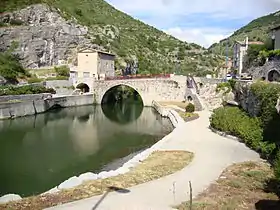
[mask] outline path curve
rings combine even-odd
[[[194,159],[189,165],[180,171],[166,177],[129,188],[130,193],[124,193],[110,192],[103,200],[101,195],[50,208],[48,210],[95,210],[93,209],[102,210],[171,210],[173,205],[177,205],[184,201],[187,201],[189,197],[189,181],[192,181],[193,196],[197,195],[205,189],[219,177],[223,170],[234,163],[249,161],[257,161],[261,159],[258,154],[237,141],[232,140],[214,133],[209,128],[209,118],[211,113],[208,111],[199,112],[200,118],[194,121],[188,122],[178,127],[168,136],[168,140],[161,145],[160,150],[184,150],[194,152]]]

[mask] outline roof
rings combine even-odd
[[[265,43],[258,41],[250,41],[249,40],[248,45],[262,45]],[[245,41],[238,41],[236,40],[235,42],[241,45],[245,45]]]
[[[105,54],[113,56],[114,56],[116,55],[109,52],[102,51],[94,49],[95,50],[91,49],[83,49],[77,52],[80,53],[98,53]]]

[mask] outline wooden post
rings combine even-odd
[[[189,208],[191,210],[192,210],[192,188],[191,181],[189,181],[190,195]]]

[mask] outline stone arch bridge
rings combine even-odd
[[[186,86],[186,81],[185,77],[180,79],[166,78],[160,78],[138,79],[116,80],[94,81],[93,86],[92,93],[93,91],[95,101],[97,104],[101,104],[103,98],[106,92],[112,88],[117,86],[122,85],[128,86],[134,89],[138,92],[142,99],[144,106],[151,106],[153,100],[158,101],[184,101],[189,95],[193,99],[198,109],[201,109],[201,105],[199,100],[197,96],[194,91],[189,90]]]

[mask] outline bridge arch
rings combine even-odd
[[[277,69],[273,69],[269,71],[267,75],[267,80],[271,82],[278,81],[276,82],[280,82],[280,71],[276,70]]]
[[[86,83],[80,83],[76,85],[76,89],[80,89],[83,93],[87,93],[90,92],[90,86]]]
[[[135,87],[132,85],[125,83],[116,83],[118,84],[113,84],[109,86],[105,89],[101,95],[101,104],[104,103],[106,95],[109,91],[120,86],[128,87],[132,89],[139,95],[143,105],[144,105],[144,103],[143,92],[141,96],[141,94],[139,88]]]

